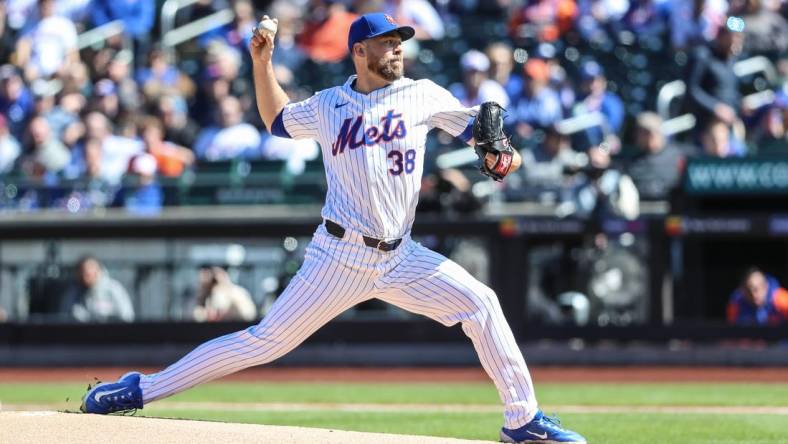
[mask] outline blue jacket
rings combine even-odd
[[[150,33],[152,28],[155,15],[155,0],[93,0],[91,7],[91,13],[92,21],[95,26],[99,26],[118,19],[123,20],[127,33],[137,37]]]
[[[776,325],[788,321],[788,290],[781,288],[777,280],[773,276],[766,275],[768,286],[766,300],[763,306],[758,307],[750,303],[744,295],[740,288],[736,289],[731,295],[727,310],[727,317],[729,323],[740,325]]]

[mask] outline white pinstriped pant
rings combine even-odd
[[[461,322],[464,333],[471,339],[485,370],[494,382],[505,407],[505,427],[518,428],[532,419],[536,412],[537,404],[529,372],[494,292],[452,261],[406,237],[395,251],[384,252],[366,246],[358,233],[347,230],[344,240],[333,237],[321,224],[306,250],[305,260],[301,268],[258,325],[208,341],[162,371],[141,377],[144,404],[162,399],[202,383],[251,367],[271,362],[292,350],[322,326],[349,308],[368,299],[377,298],[412,312],[424,315],[447,326]]]

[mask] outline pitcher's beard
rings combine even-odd
[[[399,59],[395,59],[390,61],[385,61],[381,60],[377,62],[372,61],[368,62],[368,69],[385,80],[392,82],[401,78],[403,74],[402,61],[395,67],[394,61]]]

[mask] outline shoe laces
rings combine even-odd
[[[554,414],[553,416],[543,415],[542,418],[548,427],[554,430],[562,430],[563,428],[560,419]]]

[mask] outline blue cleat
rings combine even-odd
[[[138,372],[130,372],[123,375],[116,383],[100,383],[89,389],[84,398],[80,409],[83,413],[106,414],[121,412],[123,413],[134,410],[143,408],[142,395],[142,391],[139,384],[141,374]]]
[[[539,410],[533,420],[527,424],[517,429],[511,430],[503,427],[500,434],[500,441],[504,443],[528,443],[551,444],[555,443],[574,444],[587,444],[586,439],[577,433],[561,427],[559,419],[546,416]]]

